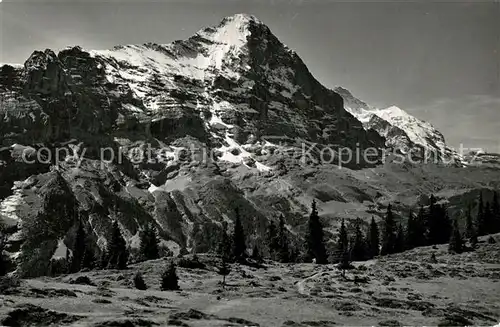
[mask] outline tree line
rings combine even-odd
[[[460,253],[466,250],[465,243],[469,242],[471,249],[477,244],[477,237],[500,232],[500,206],[498,193],[494,192],[493,201],[484,203],[482,192],[477,202],[477,215],[473,217],[471,204],[466,213],[465,231],[462,231],[459,224],[458,217],[450,218],[446,207],[438,202],[434,195],[430,196],[428,208],[421,206],[417,214],[409,212],[406,225],[396,222],[391,205],[389,204],[380,228],[373,217],[366,231],[363,231],[360,218],[356,222],[353,235],[349,236],[344,220],[341,224],[332,260],[339,262],[344,266],[350,261],[361,261],[370,259],[376,256],[398,253],[418,247],[449,243],[449,252]],[[328,262],[322,228],[317,212],[316,204],[313,200],[309,221],[308,232],[306,239],[307,259],[310,263],[311,259],[320,264]]]
[[[466,240],[473,248],[477,243],[478,236],[500,232],[500,204],[498,192],[494,192],[492,203],[484,201],[482,192],[477,200],[477,214],[473,216],[473,205],[469,205],[465,213],[465,226],[463,232],[458,222],[458,218],[451,219],[445,206],[439,203],[434,195],[430,195],[428,207],[421,206],[416,214],[410,210],[406,224],[397,223],[391,205],[387,207],[386,213],[380,226],[373,217],[365,229],[361,220],[357,218],[350,233],[343,219],[332,253],[327,250],[325,233],[319,217],[316,201],[312,202],[303,248],[292,244],[290,234],[286,226],[285,217],[281,214],[277,224],[271,220],[268,224],[264,242],[256,243],[249,254],[246,237],[241,218],[240,211],[236,208],[233,230],[230,236],[226,224],[224,224],[216,251],[222,258],[220,273],[224,276],[230,272],[228,263],[235,262],[245,263],[249,259],[259,263],[265,257],[282,263],[295,262],[315,262],[320,265],[330,262],[338,262],[347,267],[350,261],[359,261],[368,260],[380,255],[388,255],[423,246],[449,243],[449,251],[459,253],[465,250]],[[52,262],[49,274],[72,273],[87,269],[126,269],[130,253],[117,221],[112,224],[111,235],[106,247],[98,253],[93,246],[82,219],[79,219],[72,248],[72,255],[67,255],[67,264],[62,267]],[[140,234],[140,257],[144,260],[160,259],[159,242],[156,229],[153,224],[146,224]],[[6,273],[6,260],[0,255],[0,273]],[[171,275],[176,267],[165,270]],[[3,237],[0,241],[0,250],[2,250],[4,242]]]

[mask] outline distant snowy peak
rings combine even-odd
[[[354,112],[357,114],[361,114],[372,109],[370,106],[361,100],[353,96],[351,92],[348,90],[344,88],[340,87],[337,87],[333,90],[340,95],[341,95],[344,101],[344,105],[350,112]]]
[[[365,129],[374,129],[382,136],[386,138],[386,145],[401,150],[405,152],[414,147],[419,146],[435,153],[439,153],[445,157],[456,158],[459,162],[461,159],[455,151],[446,145],[444,136],[428,122],[421,120],[411,115],[404,110],[396,106],[392,106],[382,109],[370,106],[364,102],[354,97],[351,92],[340,87],[338,87],[334,90],[343,97],[345,109],[357,118],[364,125]]]
[[[424,146],[428,146],[430,142],[434,142],[433,146],[437,146],[442,149],[446,146],[444,136],[428,122],[419,119],[409,114],[402,109],[396,106],[392,106],[387,108],[373,111],[374,114],[405,131],[412,142]]]

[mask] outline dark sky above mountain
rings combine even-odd
[[[441,130],[452,146],[485,147],[492,151],[500,151],[500,2],[493,2],[375,1],[351,2],[329,1],[251,1],[247,0],[161,1],[71,1],[67,0],[11,2],[4,0],[0,5],[0,62],[22,63],[34,49],[61,49],[68,45],[80,45],[88,49],[103,49],[118,44],[154,42],[168,43],[174,40],[187,38],[203,27],[217,24],[225,16],[242,12],[253,14],[267,24],[278,38],[298,52],[315,76],[327,87],[341,85],[366,102],[378,106],[396,105],[422,119],[429,121]]]

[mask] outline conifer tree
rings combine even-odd
[[[495,231],[493,231],[494,226],[493,221],[494,221],[493,216],[492,210],[489,202],[487,202],[484,208],[484,225],[485,225],[484,229],[485,231],[485,235],[490,234],[491,234]]]
[[[270,221],[269,226],[268,224],[266,235],[267,243],[269,250],[269,254],[271,259],[276,259],[280,247],[279,244],[279,239],[278,235],[277,228],[273,221]]]
[[[315,200],[313,200],[311,211],[308,224],[308,231],[306,237],[306,241],[307,255],[310,261],[311,260],[315,259],[317,264],[327,264],[327,255],[325,246],[324,241],[324,236],[323,227],[320,221],[317,209]]]
[[[384,224],[382,240],[381,255],[385,255],[394,253],[395,249],[396,241],[396,227],[392,210],[392,206],[389,204],[386,215]]]
[[[109,259],[106,249],[102,249],[100,253],[99,260],[98,264],[100,269],[106,269],[108,265]]]
[[[447,240],[451,237],[451,233],[453,228],[453,221],[450,217],[448,213],[448,208],[447,210],[446,206],[442,205],[441,208],[442,217],[441,226],[442,233],[440,241],[440,244],[446,244]]]
[[[373,216],[372,218],[367,236],[367,242],[369,254],[369,258],[374,258],[374,257],[379,255],[380,238],[378,226]]]
[[[404,229],[401,223],[398,226],[396,234],[395,245],[395,247],[394,252],[397,253],[403,252],[405,249],[406,238],[405,234]]]
[[[291,247],[289,257],[289,262],[291,262],[298,263],[300,259],[300,252],[297,247]]]
[[[3,252],[5,245],[5,237],[2,230],[1,225],[0,228],[0,276],[4,276],[7,272],[7,262],[3,254]]]
[[[225,288],[226,282],[226,276],[229,275],[231,270],[226,258],[222,257],[222,260],[221,265],[217,273],[223,276],[222,284],[223,288]]]
[[[164,291],[172,291],[179,290],[180,288],[178,284],[178,277],[176,273],[176,268],[173,262],[172,262],[163,273],[161,279],[161,290]]]
[[[428,220],[428,214],[426,210],[423,206],[421,206],[417,216],[416,221],[420,229],[419,235],[421,233],[422,237],[423,236],[419,244],[419,246],[431,245],[430,244],[428,228],[428,223],[427,218]]]
[[[466,227],[465,236],[469,241],[473,248],[474,247],[475,247],[478,242],[476,229],[473,222],[471,205],[470,207],[470,204],[469,207],[466,213]]]
[[[117,221],[115,220],[112,227],[112,233],[111,238],[108,244],[107,253],[109,261],[108,262],[108,268],[117,269],[124,269],[127,267],[128,255],[128,251],[126,246],[126,242],[121,233],[120,228]]]
[[[429,244],[440,244],[447,243],[449,239],[450,235],[451,227],[451,223],[447,211],[445,207],[436,203],[436,199],[431,194],[431,202],[429,207],[428,218],[428,236]]]
[[[425,245],[425,232],[423,222],[422,220],[425,215],[423,207],[421,207],[418,215],[415,217],[411,211],[408,219],[407,228],[407,240],[406,244],[408,249],[411,249]]]
[[[429,200],[429,206],[427,210],[424,210],[424,215],[423,220],[424,224],[424,228],[426,235],[426,245],[436,244],[435,243],[435,235],[433,235],[434,228],[433,227],[433,223],[434,218],[436,215],[436,203],[437,201],[435,197],[431,193]]]
[[[94,250],[90,244],[90,240],[87,238],[85,251],[82,259],[81,268],[93,269],[96,265],[96,258]]]
[[[455,219],[453,222],[451,236],[449,242],[449,249],[448,247],[449,252],[456,253],[462,253],[464,248],[463,240],[458,226],[458,221]]]
[[[83,223],[81,219],[78,221],[78,225],[75,237],[73,248],[73,255],[71,260],[71,264],[70,273],[76,273],[82,269],[82,263],[85,251],[86,251],[86,235]]]
[[[482,192],[481,192],[479,196],[478,208],[476,220],[477,230],[477,235],[479,236],[483,236],[487,234],[486,224],[484,210],[484,204]]]
[[[253,250],[252,249],[252,254],[251,258],[257,262],[262,262],[262,256],[258,248],[257,244],[255,244]]]
[[[283,215],[281,215],[279,221],[279,227],[278,234],[279,246],[278,259],[281,263],[285,263],[289,262],[289,250],[288,241],[286,233],[285,221]]]
[[[244,260],[246,255],[246,243],[244,231],[243,226],[241,220],[240,213],[237,208],[235,211],[236,218],[235,216],[235,221],[232,242],[233,240],[233,256],[235,260],[240,261]]]
[[[230,260],[231,258],[231,250],[232,252],[230,238],[227,231],[227,225],[225,222],[223,225],[221,236],[219,241],[218,250],[218,254],[226,260]]]
[[[341,252],[342,253],[346,251],[348,249],[349,245],[348,234],[347,229],[345,225],[345,221],[343,220],[342,219],[341,226],[339,232],[339,234],[337,246],[337,251]]]
[[[147,286],[145,282],[141,273],[139,272],[138,271],[135,275],[133,280],[135,288],[139,290],[147,290]]]
[[[417,233],[417,229],[416,225],[417,219],[413,214],[413,213],[410,209],[410,211],[407,223],[407,248],[410,249],[417,247],[416,242],[417,244],[417,236],[416,238]]]
[[[365,238],[362,231],[361,226],[360,220],[358,219],[356,226],[355,234],[354,239],[352,243],[351,258],[354,261],[361,261],[366,260],[368,256],[366,243]]]
[[[498,192],[495,191],[494,193],[492,205],[492,218],[493,232],[498,233],[496,232],[500,232],[500,202]]]
[[[352,268],[351,262],[352,258],[352,251],[349,247],[347,230],[343,219],[339,233],[339,239],[337,245],[336,255],[339,261],[338,268],[342,271],[342,275],[345,279],[345,271]]]
[[[345,277],[345,271],[354,267],[351,264],[351,255],[350,251],[346,249],[341,255],[340,261],[338,265],[338,268],[341,269],[342,273],[342,277],[346,278]]]
[[[142,232],[140,236],[140,252],[142,256],[145,260],[151,260],[158,259],[159,255],[158,240],[155,227],[151,224],[147,224]]]

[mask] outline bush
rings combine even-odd
[[[147,286],[143,278],[141,273],[139,272],[135,274],[134,279],[134,285],[136,289],[141,290],[147,290]]]
[[[7,295],[15,292],[16,289],[20,286],[20,282],[18,278],[14,277],[13,277],[3,276],[5,277],[0,277],[0,294],[5,295]]]
[[[203,263],[199,261],[199,259],[197,255],[193,255],[193,257],[192,258],[184,257],[180,258],[180,260],[178,260],[178,266],[183,267],[181,268],[196,269],[204,269],[207,267]]]
[[[49,265],[49,276],[50,276],[54,277],[59,275],[66,274],[69,272],[70,265],[67,259],[65,258],[61,258],[57,259],[51,259]]]
[[[172,262],[167,268],[162,275],[161,280],[161,290],[164,291],[168,291],[179,290],[180,288],[178,284],[178,278],[176,272],[176,268],[175,266]]]
[[[75,279],[70,281],[70,284],[87,285],[92,286],[96,286],[91,280],[88,276],[80,276]]]

